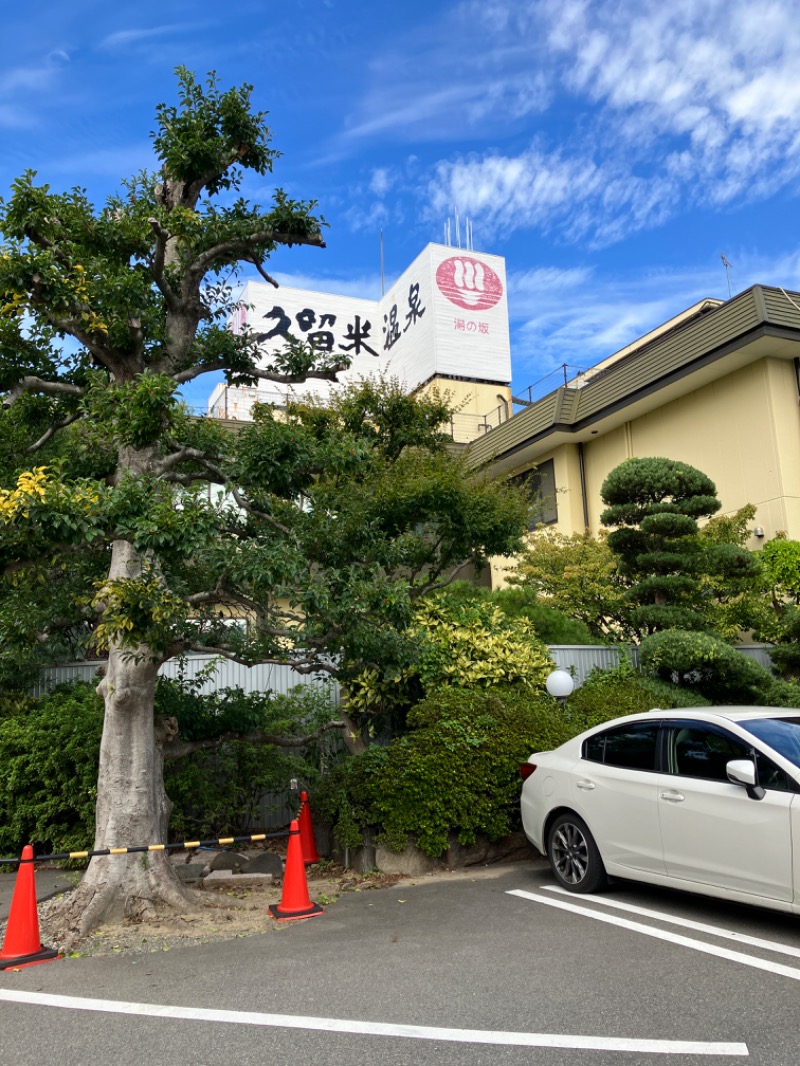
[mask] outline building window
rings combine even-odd
[[[533,530],[540,525],[551,525],[558,521],[554,459],[549,459],[526,471],[509,479],[510,483],[525,488],[530,502],[528,525],[529,530]]]

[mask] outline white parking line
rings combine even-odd
[[[508,894],[516,896],[595,920],[610,924],[698,951],[751,967],[796,980],[800,980],[800,969],[756,957],[657,928],[623,918],[599,912],[587,907],[521,890],[510,890]]]
[[[742,944],[778,953],[800,958],[800,948],[756,937],[708,924],[623,902],[602,896],[591,894],[581,894],[580,899],[627,912],[654,919],[718,937],[733,940]],[[575,896],[561,886],[542,886],[544,890],[575,899]]]
[[[323,1018],[125,1002],[0,989],[0,1000],[30,1005],[168,1019],[239,1024],[375,1036],[407,1038],[434,1041],[530,1047],[547,1047],[593,1051],[638,1052],[642,1054],[671,1054],[717,1056],[748,1056],[747,1044],[740,1043],[704,1042],[674,1040],[655,1040],[591,1036],[456,1029],[371,1022],[343,1019]]]

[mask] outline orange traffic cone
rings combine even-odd
[[[320,857],[317,851],[315,841],[307,792],[303,791],[300,795],[301,802],[299,816],[300,837],[301,841],[303,858],[305,865],[316,863],[320,861]]]
[[[0,954],[0,970],[20,968],[60,958],[59,952],[44,947],[40,939],[35,884],[33,850],[29,844],[23,850],[16,881],[2,950]]]
[[[290,825],[290,831],[285,870],[282,896],[280,904],[268,906],[270,913],[278,920],[289,920],[310,917],[324,913],[323,908],[310,900],[307,883],[303,858],[299,824],[297,820],[293,820]]]

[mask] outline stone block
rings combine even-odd
[[[279,855],[268,851],[264,852],[260,852],[252,856],[242,865],[240,874],[237,876],[243,876],[249,874],[269,874],[270,876],[283,877],[283,861]]]
[[[240,870],[247,861],[245,856],[234,852],[224,851],[220,851],[214,857],[210,863],[209,868],[212,872],[216,871],[231,870]]]

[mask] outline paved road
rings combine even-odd
[[[320,918],[282,926],[270,935],[145,956],[67,960],[0,975],[0,1062],[28,1066],[56,1061],[62,1066],[142,1066],[255,1066],[262,1063],[310,1066],[479,1066],[655,1064],[752,1063],[761,1066],[795,1066],[800,964],[800,926],[793,917],[618,883],[601,903],[556,893],[545,865],[532,863],[502,868],[484,876],[345,895]],[[22,992],[30,1002],[8,1001]]]
[[[41,902],[56,894],[70,889],[80,877],[80,871],[74,872],[46,869],[36,866],[35,880],[37,899]],[[11,866],[12,873],[4,872],[0,874],[0,922],[7,919],[16,880],[16,870]]]

